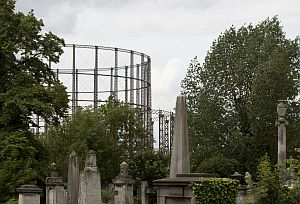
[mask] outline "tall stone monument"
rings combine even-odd
[[[68,204],[78,204],[79,183],[79,165],[77,156],[74,150],[72,152],[69,157],[68,170],[68,183],[67,187],[68,195]]]
[[[286,169],[286,125],[288,125],[288,121],[285,118],[286,110],[287,110],[286,106],[282,100],[280,100],[277,106],[278,120],[277,118],[276,124],[278,127],[278,165],[282,167],[284,169]]]
[[[83,171],[82,171],[80,175],[79,196],[79,204],[100,204],[101,202],[101,190],[100,173],[98,170],[96,163],[96,156],[93,150],[90,150],[86,157],[85,167]]]
[[[174,136],[172,146],[171,158],[170,171],[170,178],[155,180],[154,184],[157,188],[157,204],[196,204],[190,184],[193,182],[198,181],[200,177],[214,177],[218,176],[214,174],[198,173],[190,173],[190,165],[189,150],[188,137],[187,114],[186,97],[181,95],[177,97],[175,118],[174,125]]]
[[[175,114],[174,127],[174,134],[172,152],[171,157],[170,174],[170,178],[173,178],[177,176],[177,174],[185,174],[190,173],[190,167],[189,150],[188,133],[187,118],[187,114],[186,97],[182,95],[181,95],[177,97]]]
[[[130,175],[128,173],[128,165],[126,162],[122,162],[120,165],[120,172],[118,176],[113,180],[114,188],[114,189],[117,193],[118,194],[114,196],[114,204],[134,204],[133,191],[133,187],[134,181]]]

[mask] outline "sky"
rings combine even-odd
[[[300,34],[300,0],[188,0],[17,0],[16,10],[26,13],[32,9],[37,17],[43,19],[45,25],[44,30],[52,32],[65,39],[66,43],[99,45],[124,48],[145,53],[151,57],[152,67],[152,104],[153,109],[174,110],[176,97],[181,91],[180,84],[184,77],[191,60],[196,56],[201,63],[214,40],[223,32],[232,26],[239,27],[243,25],[256,24],[270,17],[277,15],[286,34],[287,38],[293,39]]]

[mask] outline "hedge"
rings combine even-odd
[[[191,184],[192,190],[198,204],[235,204],[236,200],[236,194],[239,188],[239,182],[236,180],[231,179],[227,178],[201,178],[200,180]]]

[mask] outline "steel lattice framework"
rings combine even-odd
[[[71,44],[67,44],[63,47],[64,51],[61,57],[60,62],[56,64],[49,62],[50,68],[54,71],[61,82],[66,86],[70,99],[70,113],[74,115],[76,108],[80,107],[91,106],[95,109],[107,100],[108,96],[113,95],[119,100],[129,104],[138,109],[146,127],[148,132],[148,139],[147,143],[152,146],[153,144],[153,126],[158,114],[159,126],[159,148],[169,150],[171,146],[173,131],[173,113],[159,110],[152,110],[151,87],[151,57],[143,53],[127,49],[103,46]],[[47,127],[45,124],[44,130],[36,130],[39,131],[47,131]],[[40,127],[42,127],[41,122],[38,122]]]

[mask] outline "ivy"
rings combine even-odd
[[[196,182],[191,184],[192,190],[198,204],[208,203],[213,204],[234,204],[236,201],[236,195],[237,191],[239,188],[239,182],[236,180],[231,179],[227,178],[201,178],[200,180]]]

